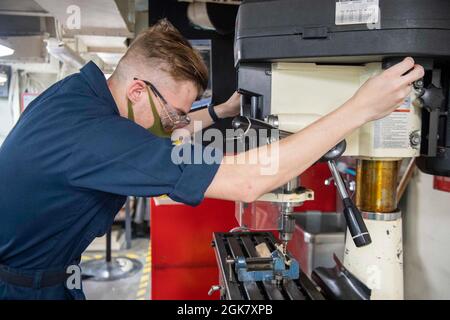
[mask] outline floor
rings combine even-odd
[[[85,294],[88,300],[148,300],[150,296],[151,285],[150,281],[151,263],[151,255],[149,249],[149,238],[137,238],[132,241],[132,248],[129,250],[113,250],[112,257],[125,257],[131,259],[135,259],[141,262],[143,267],[140,271],[130,277],[109,282],[88,280],[83,280],[83,286]],[[82,262],[105,258],[105,251],[88,251],[82,257]]]

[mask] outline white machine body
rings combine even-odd
[[[297,132],[345,103],[369,78],[382,72],[382,63],[369,63],[361,66],[323,65],[312,63],[283,63],[272,63],[271,115],[277,115],[279,129],[293,132]],[[402,221],[400,215],[391,221],[364,219],[368,230],[372,238],[372,243],[368,246],[356,248],[348,232],[344,257],[344,266],[367,285],[372,291],[371,299],[403,299],[403,264]],[[413,143],[413,137],[420,137],[421,121],[421,110],[416,101],[417,96],[414,89],[410,96],[390,115],[382,119],[368,123],[347,137],[347,148],[344,156],[351,156],[368,159],[399,159],[419,156],[419,147]]]
[[[349,270],[372,290],[371,296],[371,300],[399,300],[404,298],[403,271],[403,253],[402,230],[402,219],[399,218],[393,221],[380,221],[368,219],[364,219],[367,228],[373,240],[370,245],[363,247],[357,248],[351,239],[348,230],[346,239],[344,257],[344,266]]]
[[[313,63],[273,63],[272,68],[272,89],[271,114],[277,115],[279,129],[294,132],[298,131],[337,108],[350,99],[365,81],[382,71],[381,63],[370,63],[363,66],[322,65]],[[347,137],[347,152],[343,155],[350,156],[373,158],[403,158],[419,156],[419,149],[410,143],[412,137],[419,134],[421,128],[420,113],[420,108],[413,103],[416,98],[414,91],[391,115],[386,118],[368,123]]]

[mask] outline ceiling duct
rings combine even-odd
[[[84,66],[85,62],[79,54],[73,50],[63,43],[53,38],[47,39],[47,49],[48,53],[57,59],[78,69],[80,69]]]

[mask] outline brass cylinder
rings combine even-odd
[[[383,160],[358,160],[356,183],[356,206],[362,211],[368,212],[389,213],[394,212],[397,208],[397,191],[398,177],[401,161]]]

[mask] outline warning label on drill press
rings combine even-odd
[[[408,148],[409,144],[408,125],[408,114],[400,112],[395,112],[385,118],[374,123],[374,148],[377,149],[381,148],[386,149],[391,149]]]
[[[336,11],[335,24],[338,25],[363,24],[376,24],[379,22],[380,18],[379,0],[339,0],[336,4]]]
[[[407,98],[401,106],[388,116],[380,120],[374,121],[374,149],[400,149],[409,148],[410,145],[409,140],[409,117],[411,105],[411,99]]]

